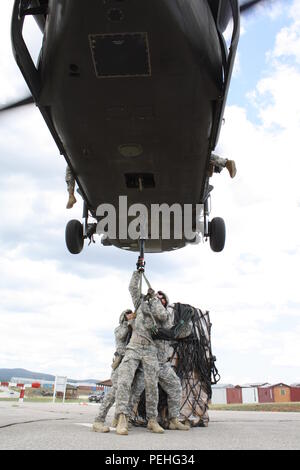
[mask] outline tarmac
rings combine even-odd
[[[208,428],[193,428],[189,431],[173,431],[167,430],[161,435],[154,434],[144,428],[131,427],[128,436],[118,436],[113,429],[106,434],[92,432],[92,425],[99,406],[94,404],[62,404],[24,403],[0,401],[0,450],[102,450],[106,451],[155,450],[256,450],[300,450],[300,413],[288,412],[209,411],[210,421]],[[114,410],[111,409],[106,422],[111,425]]]

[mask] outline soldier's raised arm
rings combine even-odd
[[[135,308],[136,310],[139,305],[140,301],[140,295],[141,295],[139,287],[140,281],[140,275],[141,275],[139,271],[134,271],[132,275],[131,280],[129,286],[129,291]]]

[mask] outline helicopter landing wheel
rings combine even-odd
[[[84,244],[83,227],[82,223],[77,220],[73,220],[69,221],[66,227],[65,234],[65,238],[66,244],[68,249],[71,254],[78,254],[82,251]]]
[[[223,249],[225,245],[226,235],[226,230],[225,223],[223,219],[219,217],[215,217],[217,218],[212,219],[210,223],[209,224],[209,230],[210,246],[213,252],[221,252]]]

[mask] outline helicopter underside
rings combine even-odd
[[[52,132],[60,143],[60,149],[73,172],[88,211],[99,221],[96,215],[98,206],[105,203],[118,207],[119,195],[127,196],[129,206],[136,203],[150,204],[203,204],[207,196],[208,178],[207,171],[221,117],[219,111],[225,92],[226,47],[222,41],[208,1],[188,0],[89,0],[88,5],[70,0],[49,0],[44,33],[44,39],[39,66],[40,88],[38,105],[53,125]],[[165,243],[146,243],[146,251],[164,251],[185,246],[185,240],[172,240]],[[137,249],[137,244],[116,238],[110,242],[120,248]]]
[[[43,87],[40,102],[45,106],[51,106],[51,114],[55,127],[68,155],[71,165],[93,212],[102,203],[117,204],[119,195],[126,195],[130,203],[199,203],[202,197],[207,164],[210,152],[209,146],[215,103],[223,92],[222,59],[219,39],[207,2],[195,2],[201,23],[190,8],[192,2],[185,2],[189,9],[190,23],[187,27],[182,12],[172,0],[134,0],[121,2],[89,0],[89,8],[82,8],[81,2],[65,1],[62,11],[61,3],[53,0],[50,5],[41,65]],[[195,49],[185,30],[188,26],[197,33]],[[116,17],[119,10],[120,21],[114,21],[109,17]],[[142,180],[142,191],[138,183],[138,175]]]

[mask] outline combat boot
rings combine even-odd
[[[182,423],[177,419],[179,418],[172,418],[170,421],[169,425],[169,429],[172,430],[177,430],[188,431],[190,428],[190,426]]]
[[[94,422],[92,429],[95,432],[106,433],[110,432],[110,428],[106,425],[105,424],[105,423],[101,421],[102,422]]]
[[[71,209],[77,201],[74,195],[74,191],[71,191],[70,189],[69,193],[69,197],[66,208],[69,209]]]
[[[147,426],[147,427],[151,432],[156,433],[160,433],[160,434],[164,433],[164,429],[159,425],[156,419],[149,419]]]
[[[116,432],[119,435],[128,435],[128,424],[127,417],[125,414],[121,413],[119,416]]]
[[[112,427],[115,428],[117,427],[118,423],[118,416],[114,416],[112,423]]]
[[[227,160],[225,167],[226,167],[232,179],[233,178],[236,176],[237,171],[235,162],[232,160]]]

